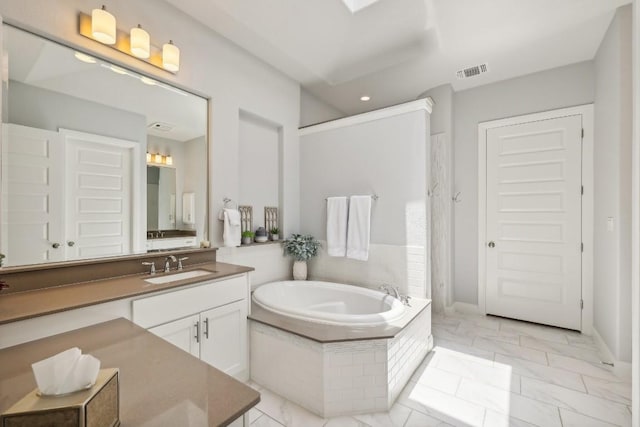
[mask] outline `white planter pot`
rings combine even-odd
[[[294,280],[306,280],[307,278],[307,262],[305,261],[295,261],[293,267],[293,276]]]
[[[272,234],[271,236],[271,240],[274,241],[278,241],[279,239],[279,234]]]
[[[242,244],[247,245],[251,244],[253,240],[251,237],[242,237]]]

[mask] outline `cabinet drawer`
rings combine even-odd
[[[206,282],[187,289],[183,289],[133,301],[133,321],[142,327],[148,328],[165,323],[236,301],[246,299],[248,294],[247,275],[237,277],[211,282]]]

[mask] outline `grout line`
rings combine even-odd
[[[564,426],[564,423],[562,419],[562,415],[559,407],[557,407],[559,418],[560,422],[562,427]]]

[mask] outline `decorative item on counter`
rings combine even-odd
[[[100,361],[91,355],[83,355],[78,347],[74,347],[31,365],[37,385],[41,394],[45,396],[51,396],[62,395],[89,388],[93,385],[97,376],[100,366]]]
[[[293,276],[294,280],[306,280],[307,276],[307,260],[317,255],[320,244],[314,237],[310,235],[292,234],[292,236],[284,241],[284,253],[287,255],[292,255],[295,259],[293,267]]]
[[[4,259],[6,256],[4,254],[0,253],[0,267],[2,267],[4,260]]]
[[[10,287],[7,283],[1,280],[0,281],[0,292],[5,289]]]
[[[254,233],[252,231],[248,230],[242,232],[242,244],[244,245],[248,245],[252,243],[254,237]]]
[[[264,209],[265,228],[268,230],[278,226],[279,222],[278,215],[278,207],[273,207],[265,206]]]
[[[5,426],[23,427],[32,426],[81,427],[95,426],[116,427],[120,426],[119,411],[119,369],[103,369],[98,372],[95,382],[91,387],[74,393],[54,397],[44,396],[36,388],[0,415],[0,425]]]
[[[273,241],[278,241],[279,239],[279,228],[275,227],[274,227],[270,229],[271,239]]]
[[[259,243],[263,243],[267,241],[268,239],[268,235],[266,230],[264,227],[260,227],[256,230],[255,235],[255,242]]]
[[[241,231],[253,231],[253,210],[252,206],[248,205],[241,205],[237,207],[240,213],[241,219]]]
[[[210,241],[206,240],[204,240],[200,242],[200,247],[203,248],[210,248]]]

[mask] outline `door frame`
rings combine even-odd
[[[581,207],[582,211],[582,241],[584,245],[584,250],[582,254],[582,290],[583,308],[581,318],[581,332],[587,335],[591,335],[593,331],[593,277],[594,241],[594,138],[594,108],[593,103],[579,106],[553,110],[478,123],[478,308],[481,313],[486,315],[486,228],[487,189],[486,174],[487,150],[487,131],[491,129],[524,123],[578,115],[582,115],[584,134],[582,148],[582,183],[584,190]]]

